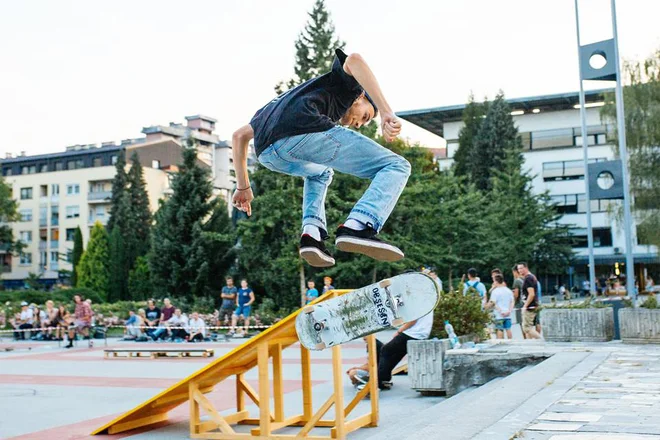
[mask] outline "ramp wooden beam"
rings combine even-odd
[[[297,311],[262,333],[146,402],[97,430],[93,434],[116,433],[147,426],[167,420],[167,413],[184,402],[189,401],[190,433],[191,438],[227,440],[261,439],[280,440],[300,438],[323,440],[345,438],[347,434],[362,427],[378,425],[378,399],[376,353],[376,344],[374,335],[367,337],[369,352],[368,360],[370,379],[367,385],[344,407],[344,370],[342,365],[341,346],[332,347],[332,372],[333,392],[315,413],[312,397],[312,377],[310,352],[301,346],[302,414],[286,415],[284,405],[283,350],[297,341],[295,322]],[[208,395],[219,382],[235,376],[236,412],[229,415],[220,415]],[[371,400],[368,412],[352,419],[346,420],[365,396],[370,396]],[[257,391],[245,380],[245,372],[255,367],[258,373]],[[258,417],[251,417],[246,408],[246,395],[259,409]],[[296,434],[277,434],[273,432],[288,427],[302,427]],[[233,425],[259,425],[248,432],[237,432]],[[319,298],[318,302],[350,291],[330,291]],[[318,428],[325,429],[329,435],[308,436],[311,431]],[[334,406],[334,417],[323,419],[326,413]]]

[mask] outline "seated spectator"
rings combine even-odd
[[[15,330],[14,335],[15,339],[20,340],[26,340],[26,330],[33,328],[34,319],[33,310],[29,308],[28,302],[23,301],[21,304],[21,311],[17,318],[14,321],[13,325]]]
[[[364,364],[359,366],[352,367],[347,370],[347,374],[353,385],[361,389],[361,385],[363,385],[367,383],[369,379],[369,367],[368,362]],[[376,345],[376,359],[377,365],[380,360],[380,353],[382,348],[384,344],[380,340],[376,339],[375,341]],[[362,339],[367,343],[367,338],[365,337]],[[368,352],[368,344],[367,346],[367,354]]]
[[[176,309],[171,303],[169,299],[165,298],[164,303],[164,307],[161,311],[161,319],[158,328],[151,333],[150,337],[156,342],[162,335],[165,338],[163,335],[171,336],[171,332],[169,327],[173,326],[172,318],[174,317]],[[177,321],[178,318],[173,321],[178,322]]]
[[[206,327],[205,323],[199,316],[198,312],[193,312],[192,317],[188,323],[188,342],[203,341],[206,336]]]
[[[47,318],[46,311],[41,310],[37,305],[33,304],[29,306],[32,309],[34,318],[33,325],[34,332],[32,332],[30,339],[33,340],[43,340],[44,336],[45,322]]]
[[[57,323],[56,318],[57,314],[57,310],[54,306],[54,303],[51,299],[46,302],[46,308],[44,312],[46,316],[42,323],[42,327],[46,328],[45,333],[45,339],[49,339],[49,340],[53,338],[53,329],[57,329]]]
[[[143,334],[142,327],[144,322],[141,316],[137,315],[132,309],[129,313],[129,318],[125,322],[126,327],[125,332],[124,340],[135,340],[139,338]]]
[[[66,333],[72,321],[71,317],[66,309],[63,304],[59,304],[54,320],[56,326],[55,337],[56,340],[63,340],[64,336]]]
[[[608,295],[614,295],[625,296],[626,294],[626,289],[621,283],[618,279],[614,281],[614,282],[610,288],[609,292],[608,290]]]
[[[89,304],[90,303],[85,302],[80,295],[74,295],[75,308],[73,325],[69,329],[68,335],[69,337],[69,343],[65,348],[73,348],[73,341],[76,334],[81,334],[85,338],[89,338],[89,329],[91,328],[93,313]]]
[[[172,340],[177,341],[186,340],[188,337],[188,333],[187,331],[189,323],[188,317],[184,314],[182,314],[181,309],[177,308],[172,318],[169,320],[170,324],[171,336]]]
[[[149,327],[147,328],[145,332],[149,337],[156,330],[160,322],[161,318],[161,311],[155,304],[155,299],[151,299],[147,301],[148,306],[145,311],[146,315],[145,326]]]

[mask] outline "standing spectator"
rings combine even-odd
[[[477,272],[475,268],[470,268],[467,273],[468,279],[464,284],[463,294],[466,295],[470,288],[474,288],[482,299],[482,309],[485,304],[486,296],[487,293],[485,285],[481,282]]]
[[[536,330],[534,322],[537,315],[538,301],[536,294],[538,286],[538,282],[536,278],[529,270],[526,263],[521,262],[517,264],[517,268],[520,275],[524,277],[523,281],[522,292],[523,308],[522,306],[523,324],[523,332],[526,334],[527,338],[537,339],[541,339],[540,333]]]
[[[378,364],[378,385],[380,389],[385,390],[390,389],[392,385],[391,380],[393,370],[396,366],[407,353],[407,342],[410,340],[423,340],[429,337],[432,329],[434,312],[432,312],[417,320],[409,322],[400,327],[395,334],[392,340],[383,346],[380,353],[381,358]]]
[[[601,276],[598,280],[598,288],[600,295],[605,295],[608,289],[607,279],[605,275],[601,275]]]
[[[69,330],[68,337],[69,335],[69,344],[64,348],[72,348],[75,335],[78,333],[82,334],[85,338],[89,338],[89,329],[91,328],[91,324],[93,313],[89,304],[90,303],[85,302],[80,295],[74,295],[75,308],[73,325]]]
[[[255,300],[255,295],[251,288],[249,288],[248,283],[246,279],[241,279],[241,287],[237,293],[237,306],[232,317],[232,327],[229,334],[234,335],[236,326],[239,318],[243,316],[244,322],[244,329],[243,336],[248,334],[251,306]]]
[[[161,313],[160,308],[156,307],[154,299],[150,299],[147,304],[148,306],[147,310],[145,311],[146,315],[145,325],[148,327],[145,332],[150,337],[160,323],[161,317]]]
[[[442,293],[443,289],[442,281],[440,279],[437,274],[437,272],[435,268],[434,267],[430,267],[426,269],[422,272],[430,276],[436,284],[438,288],[439,293]]]
[[[559,297],[565,300],[570,300],[570,293],[566,288],[563,282],[561,282],[558,289],[558,293]]]
[[[590,294],[590,281],[587,279],[586,279],[582,281],[582,286],[581,290],[584,297],[585,295],[585,297]]]
[[[315,283],[314,281],[310,279],[307,283],[308,288],[306,294],[306,304],[310,303],[319,297],[319,293],[317,289],[315,287]]]
[[[21,310],[20,314],[15,321],[14,324],[15,331],[14,334],[15,339],[20,340],[25,340],[26,338],[25,334],[27,330],[33,328],[34,319],[33,310],[29,308],[28,302],[24,301],[21,304]]]
[[[188,331],[189,335],[188,338],[188,342],[203,341],[206,335],[206,327],[204,322],[199,316],[198,312],[193,312],[191,318],[188,323]]]
[[[324,279],[324,285],[322,291],[322,293],[325,293],[331,290],[334,290],[335,288],[332,284],[333,281],[331,277],[327,276],[325,276]]]
[[[125,325],[126,327],[124,340],[135,340],[142,336],[142,327],[144,323],[142,317],[136,314],[132,309],[129,313],[129,318],[126,320]]]
[[[493,312],[495,321],[495,327],[498,339],[503,339],[505,330],[508,339],[512,339],[511,324],[511,316],[514,306],[514,294],[506,285],[502,274],[493,274],[493,287],[490,298],[489,305],[493,308]]]
[[[514,296],[516,317],[516,323],[520,324],[522,330],[522,294],[523,278],[518,271],[517,266],[518,265],[514,265],[512,269],[512,273],[514,280],[512,286],[512,291]],[[526,335],[524,331],[522,331],[523,339],[526,339]]]
[[[238,289],[234,284],[234,281],[232,277],[226,277],[226,286],[223,287],[221,293],[221,305],[218,320],[225,326],[229,324],[235,308]]]

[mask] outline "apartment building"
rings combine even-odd
[[[11,186],[14,198],[18,201],[21,220],[13,224],[14,237],[18,238],[27,246],[19,256],[13,256],[0,250],[2,282],[7,288],[21,288],[24,280],[30,273],[37,273],[44,284],[55,284],[62,275],[60,271],[72,269],[71,256],[75,228],[81,226],[84,245],[88,242],[91,228],[97,220],[106,225],[109,217],[115,166],[119,154],[123,152],[127,160],[137,151],[143,169],[152,212],[157,209],[159,200],[171,193],[170,178],[180,162],[183,140],[189,136],[197,141],[199,165],[208,166],[212,172],[217,195],[227,200],[235,184],[231,147],[214,133],[216,119],[200,115],[186,117],[187,125],[175,124],[145,127],[142,131],[146,137],[124,140],[120,143],[107,142],[99,145],[74,145],[59,153],[28,156],[24,152],[14,158],[9,154],[0,161],[0,168],[6,182]]]
[[[533,176],[533,190],[539,193],[548,191],[562,215],[560,222],[572,225],[578,241],[575,247],[575,263],[566,274],[553,274],[549,282],[550,287],[560,280],[570,285],[588,277],[587,227],[584,170],[578,92],[511,99],[507,100],[512,109],[512,115],[523,142],[525,165]],[[591,204],[596,276],[625,273],[625,244],[623,228],[608,211],[610,204],[616,205],[623,202],[616,200],[592,200]],[[458,145],[458,136],[463,124],[461,120],[465,104],[401,112],[398,116],[445,139],[447,143],[446,158],[436,156],[441,170],[450,167]],[[608,141],[608,134],[614,129],[601,121],[600,110],[604,103],[604,90],[586,91],[588,149],[590,162],[614,159],[613,147]],[[641,242],[634,236],[633,241],[636,273],[641,274],[647,269],[657,273],[660,266],[657,247]]]

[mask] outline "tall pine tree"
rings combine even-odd
[[[470,181],[474,183],[478,189],[487,191],[491,189],[491,183],[492,169],[500,169],[505,159],[507,150],[520,150],[522,146],[518,132],[513,122],[510,108],[501,91],[489,106],[484,120],[474,140],[474,145],[469,160],[470,166],[469,171]]]
[[[296,53],[294,70],[295,76],[286,83],[280,82],[275,87],[276,94],[280,94],[310,79],[330,71],[336,48],[344,49],[345,43],[335,37],[335,28],[332,22],[324,0],[316,0],[313,8],[309,14],[309,19],[304,29],[299,35],[295,43]]]
[[[79,266],[82,255],[84,251],[83,244],[83,240],[81,228],[77,227],[74,234],[74,244],[72,252],[72,264],[71,285],[75,287],[78,286],[78,282],[77,267]]]
[[[103,225],[97,221],[92,228],[90,239],[86,250],[81,257],[80,263],[76,269],[78,278],[78,287],[88,288],[98,293],[104,300],[107,299],[109,283],[109,250],[108,235]]]
[[[454,174],[457,176],[466,176],[470,177],[471,161],[473,158],[473,154],[476,138],[488,109],[488,101],[485,100],[483,103],[475,102],[473,94],[470,94],[468,101],[462,116],[463,126],[459,132],[459,144],[458,148],[454,154]]]
[[[131,299],[128,293],[128,281],[126,271],[127,266],[126,255],[124,244],[124,237],[119,226],[115,226],[109,236],[109,254],[108,269],[109,273],[108,290],[108,301],[112,302]]]
[[[21,219],[17,209],[18,205],[17,201],[12,198],[12,189],[9,185],[5,183],[4,178],[0,174],[0,222],[0,250],[10,253],[20,251],[22,247],[21,242],[17,240],[14,240],[12,228],[8,223],[18,221]]]
[[[152,217],[149,204],[149,200],[143,173],[143,169],[139,159],[138,153],[135,151],[131,157],[131,168],[128,174],[128,178],[129,190],[128,188],[130,214],[132,223],[131,228],[131,243],[129,247],[130,252],[129,259],[130,257],[129,266],[133,267],[137,258],[146,254],[149,248],[149,237],[152,221]]]
[[[107,225],[107,229],[111,232],[116,223],[122,221],[127,213],[118,211],[123,205],[118,202],[126,196],[126,192],[128,177],[126,171],[125,172],[126,163],[123,150],[118,156],[115,166],[116,170],[112,185],[112,190],[110,216]]]

